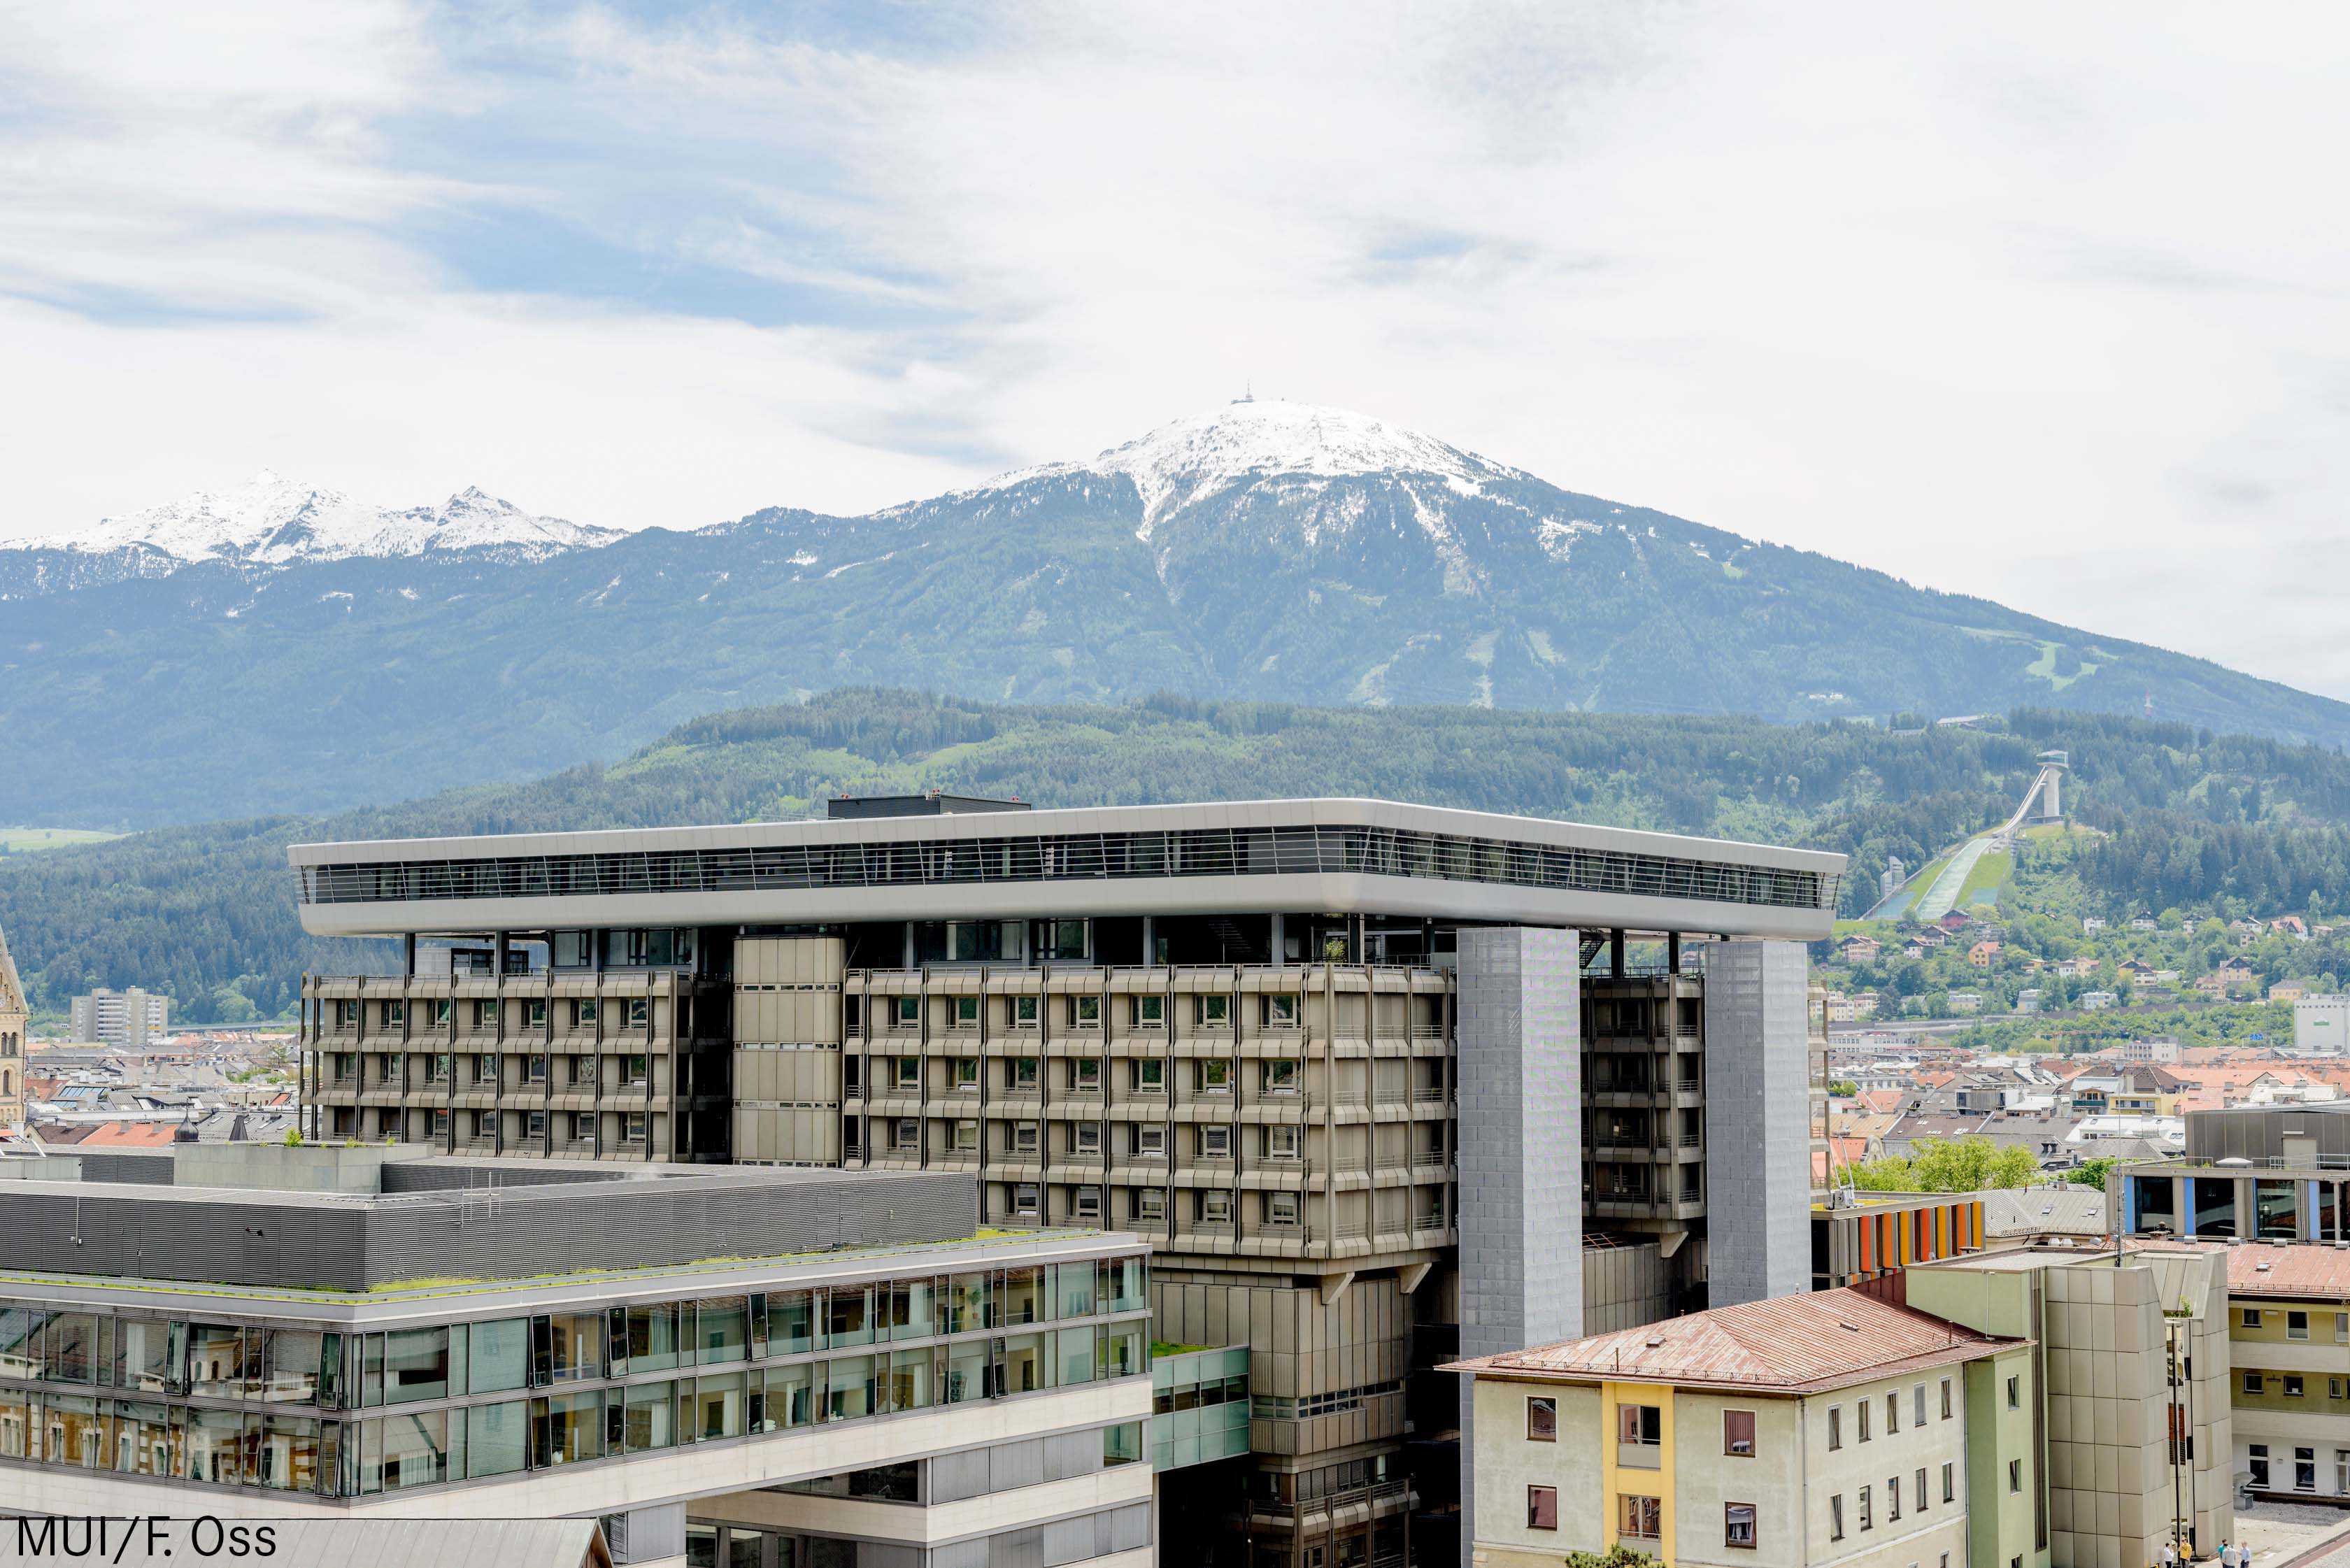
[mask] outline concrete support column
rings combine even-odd
[[[1721,1306],[1810,1290],[1810,1108],[1806,949],[1798,941],[1739,941],[1710,944],[1704,964],[1707,1221],[1711,1305]]]
[[[1456,1043],[1461,1355],[1475,1357],[1582,1334],[1581,1055],[1577,933],[1565,929],[1485,928],[1460,932]],[[1475,1539],[1471,1379],[1462,1379],[1461,1563],[1467,1568]]]

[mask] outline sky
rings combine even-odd
[[[436,5],[388,1],[167,5],[0,6],[0,537],[55,532],[274,469],[388,505],[418,505],[473,483],[535,511],[601,524],[696,526],[775,504],[860,512],[1037,462],[1082,457],[1253,389],[1376,414],[1556,482],[2350,698],[2350,618],[2336,612],[2350,529],[2350,244],[2340,151],[2350,140],[2350,15],[2336,8],[2004,5]]]

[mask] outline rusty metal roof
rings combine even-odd
[[[2228,1277],[2230,1294],[2260,1297],[2303,1297],[2350,1300],[2350,1252],[2326,1244],[2297,1243],[2282,1246],[2248,1242],[2228,1249]]]
[[[1485,1376],[1564,1381],[1615,1380],[1752,1388],[1791,1394],[1820,1392],[1938,1365],[1971,1360],[2025,1341],[1981,1334],[1935,1316],[1845,1288],[1709,1310],[1629,1330],[1453,1363],[1443,1369]]]

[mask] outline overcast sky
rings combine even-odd
[[[436,6],[375,4],[129,5],[0,6],[0,535],[58,529],[276,469],[387,504],[434,501],[468,483],[583,523],[693,526],[775,503],[859,511],[1030,462],[1087,455],[1242,389],[1362,410],[1584,489],[2350,697],[2350,618],[2340,613],[2350,497],[2350,230],[2342,198],[2350,119],[2349,25],[2338,8],[1990,5],[1127,5]]]

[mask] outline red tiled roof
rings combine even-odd
[[[108,1122],[90,1126],[84,1136],[74,1141],[83,1147],[171,1147],[179,1124],[165,1122]]]
[[[1625,1331],[1453,1363],[1444,1370],[1555,1381],[1615,1380],[1765,1389],[1792,1394],[1820,1392],[1931,1366],[1974,1359],[1999,1348],[2028,1342],[1981,1335],[1944,1320],[1844,1287],[1715,1309]]]

